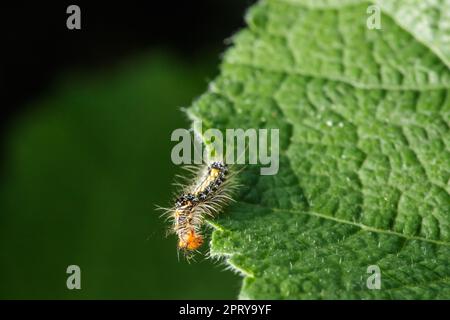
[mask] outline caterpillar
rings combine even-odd
[[[170,233],[175,233],[178,238],[178,250],[184,253],[185,257],[190,258],[197,252],[204,242],[204,238],[202,231],[206,217],[214,218],[221,210],[226,205],[231,201],[233,201],[232,196],[237,186],[235,176],[237,172],[230,172],[230,167],[222,161],[213,161],[198,167],[188,167],[187,169],[195,173],[191,183],[186,186],[182,186],[181,194],[175,199],[173,208],[165,209],[168,216],[172,221]]]

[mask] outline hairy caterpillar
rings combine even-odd
[[[181,193],[174,201],[173,207],[169,208],[159,208],[164,210],[168,219],[172,220],[172,226],[168,233],[175,233],[178,238],[178,250],[182,252],[189,260],[204,242],[204,237],[202,231],[206,217],[214,218],[221,210],[226,205],[231,201],[234,190],[238,187],[235,176],[238,173],[222,161],[212,161],[200,166],[190,166],[185,168],[195,174],[191,178],[191,182],[186,185],[178,183],[177,185],[182,187]]]

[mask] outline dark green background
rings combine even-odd
[[[240,288],[240,278],[225,269],[223,265],[200,256],[198,262],[190,264],[177,260],[176,238],[164,236],[168,226],[155,210],[155,205],[169,205],[173,190],[171,183],[178,168],[170,161],[170,150],[175,143],[170,141],[170,134],[174,129],[189,126],[179,107],[188,107],[193,99],[206,89],[208,77],[213,78],[217,70],[218,59],[212,55],[197,58],[196,62],[187,63],[167,52],[153,52],[130,56],[114,66],[104,70],[72,72],[58,78],[49,92],[31,104],[27,111],[17,117],[7,131],[0,194],[0,298],[89,298],[211,299],[218,298],[235,298]],[[67,290],[66,285],[66,267],[72,263],[81,267],[81,290]]]

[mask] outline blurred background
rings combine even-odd
[[[155,210],[155,205],[168,206],[172,197],[174,175],[180,170],[170,160],[172,130],[190,125],[179,107],[186,107],[207,88],[207,83],[217,75],[220,55],[226,48],[224,40],[244,26],[243,17],[252,0],[196,0],[168,2],[139,1],[113,2],[61,1],[57,3],[17,2],[2,5],[2,32],[0,140],[1,153],[0,172],[0,299],[116,299],[236,299],[240,286],[240,277],[224,270],[224,266],[199,256],[197,262],[189,264],[177,257],[175,236],[165,236],[168,225]],[[75,3],[81,8],[81,30],[68,30],[66,26],[66,7]],[[81,267],[81,290],[68,290],[66,286],[66,268],[73,264]]]

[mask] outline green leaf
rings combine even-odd
[[[381,1],[381,29],[369,30],[366,25],[368,3],[360,1],[273,0],[257,3],[247,14],[248,27],[234,37],[234,46],[226,52],[219,76],[189,110],[209,127],[223,128],[280,128],[280,171],[275,176],[260,176],[259,171],[251,166],[239,177],[244,186],[235,204],[215,221],[211,250],[212,255],[225,256],[228,265],[245,275],[240,298],[271,299],[356,298],[407,299],[450,298],[450,90],[449,1],[441,1],[439,6],[429,1]],[[372,290],[367,288],[368,268],[375,264],[381,269],[381,290]]]

